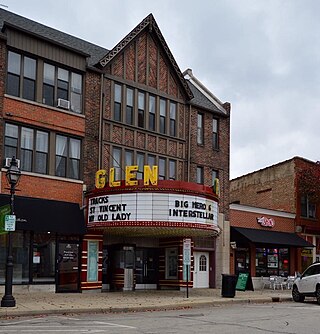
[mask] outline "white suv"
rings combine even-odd
[[[304,271],[302,275],[298,275],[293,284],[292,291],[292,297],[295,302],[303,302],[306,297],[316,297],[318,304],[320,304],[320,261],[311,265]]]

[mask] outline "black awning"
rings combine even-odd
[[[79,204],[60,201],[27,197],[15,196],[14,205],[15,213],[17,220],[16,230],[26,230],[38,232],[49,232],[61,234],[69,234],[80,235],[86,233],[86,227],[84,219],[83,211],[80,209]],[[10,204],[10,196],[1,194],[0,197],[0,207],[4,205]]]
[[[231,227],[230,241],[241,242],[251,242],[259,244],[278,245],[296,247],[314,247],[314,245],[305,240],[294,233],[281,232],[275,231],[270,231],[255,229],[236,227]]]

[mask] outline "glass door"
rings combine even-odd
[[[158,253],[157,249],[151,248],[146,248],[142,249],[136,249],[135,256],[135,268],[136,288],[139,289],[157,288],[158,276],[158,270],[157,272],[158,264]]]
[[[80,273],[79,242],[73,241],[59,241],[57,249],[57,265],[56,270],[57,274],[56,285],[56,292],[80,292]]]

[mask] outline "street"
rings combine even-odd
[[[217,333],[221,334],[232,333],[242,334],[273,333],[299,334],[304,333],[319,333],[319,316],[320,306],[312,300],[303,303],[293,303],[241,304],[190,309],[184,309],[169,311],[128,313],[86,314],[76,314],[72,316],[50,316],[22,318],[16,318],[0,321],[0,333],[16,334],[21,333],[103,333],[120,334],[124,333],[133,334],[160,334]]]

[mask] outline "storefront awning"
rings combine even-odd
[[[281,232],[275,231],[270,231],[255,229],[236,227],[231,227],[230,241],[240,242],[251,242],[259,244],[278,245],[294,247],[314,247],[314,245],[305,240],[294,233]]]
[[[67,234],[80,235],[86,233],[86,227],[83,213],[79,206],[79,204],[53,200],[34,198],[29,197],[15,196],[14,204],[17,221],[16,230],[25,230],[39,232],[48,232],[62,234]],[[4,205],[10,204],[10,196],[2,194],[0,196],[0,207]]]

